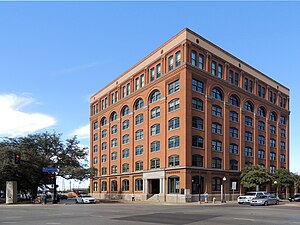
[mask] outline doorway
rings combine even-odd
[[[149,187],[150,192],[149,193],[153,195],[161,193],[160,192],[160,180],[158,179],[151,179],[150,181],[149,179],[150,189]]]

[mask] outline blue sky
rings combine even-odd
[[[187,27],[291,89],[291,138],[290,142],[291,162],[290,167],[292,172],[300,172],[300,152],[299,123],[300,105],[297,101],[300,95],[298,86],[300,82],[299,70],[300,2],[295,2],[0,2],[0,136],[22,135],[32,132],[48,130],[63,133],[65,138],[77,133],[83,145],[88,145],[89,97],[181,30]]]

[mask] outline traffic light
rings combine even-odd
[[[20,164],[21,159],[21,155],[19,153],[15,153],[15,164]]]
[[[50,177],[51,183],[55,183],[55,175],[51,175]]]

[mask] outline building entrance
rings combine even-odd
[[[149,187],[150,185],[149,189],[149,193],[153,195],[155,194],[159,194],[160,192],[160,180],[158,179],[153,179],[149,180]]]

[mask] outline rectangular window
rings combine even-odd
[[[252,94],[253,90],[253,81],[251,79],[249,82],[249,90]]]
[[[196,60],[197,52],[193,50],[192,49],[191,62],[193,66],[196,66],[197,64],[197,58]]]
[[[239,86],[239,74],[237,73],[235,73],[235,85],[238,86]]]
[[[204,56],[201,54],[199,54],[199,68],[202,70],[204,70]]]
[[[168,85],[168,94],[171,94],[179,90],[180,89],[180,85],[179,80],[177,80],[173,82],[169,84]]]
[[[181,52],[179,51],[177,52],[176,53],[176,67],[180,66],[181,62]]]
[[[115,102],[118,102],[119,99],[118,92],[117,90],[115,93]]]
[[[130,83],[128,83],[127,86],[127,95],[130,95],[131,90],[130,89]]]
[[[156,65],[156,78],[159,78],[161,75],[161,64],[157,64],[159,65]]]
[[[234,73],[231,69],[229,72],[229,80],[231,84],[234,84]]]
[[[123,98],[126,97],[127,91],[126,90],[126,86],[123,86],[122,89],[122,96]]]
[[[218,67],[218,77],[221,78],[223,77],[223,66],[219,64]]]
[[[169,71],[172,71],[174,68],[174,61],[173,56],[170,56],[168,59],[168,67]]]
[[[109,107],[108,106],[108,98],[105,98],[105,108]]]
[[[135,90],[137,91],[139,89],[140,85],[139,82],[140,84],[139,78],[139,77],[135,79]]]
[[[195,79],[192,79],[192,90],[195,91],[200,92],[198,93],[202,93],[204,92],[203,88],[204,90],[203,86],[204,88],[204,83]]]
[[[150,69],[150,81],[154,81],[155,79],[155,74],[154,67]]]
[[[248,90],[248,78],[245,78],[244,83],[244,88],[247,92]]]
[[[114,93],[112,93],[111,96],[111,104],[114,104],[115,102]]]
[[[140,87],[144,87],[145,83],[145,81],[144,77],[145,79],[144,74],[142,74],[141,77],[141,82]]]
[[[273,93],[270,89],[269,94],[269,101],[272,102],[273,102]]]
[[[257,93],[260,98],[261,96],[261,86],[262,85],[258,84],[258,88]]]
[[[212,75],[216,75],[216,62],[214,61],[212,61],[211,66],[212,67],[211,70]]]

